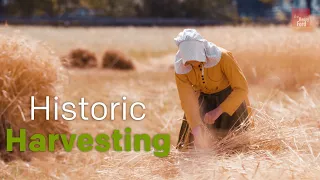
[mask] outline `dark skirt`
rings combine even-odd
[[[242,123],[248,119],[248,113],[247,108],[245,100],[237,109],[232,116],[228,115],[227,113],[223,113],[215,122],[214,124],[206,124],[207,128],[219,139],[223,138],[227,134],[229,130],[232,130],[240,127],[241,123],[246,124],[248,123]],[[210,94],[201,93],[198,100],[200,107],[200,115],[203,122],[205,114],[210,111],[218,107],[232,92],[232,88],[230,86],[225,89],[221,91],[216,93]],[[185,148],[193,145],[193,136],[190,128],[186,119],[185,115],[184,115],[182,123],[180,130],[178,142],[176,148],[179,149]]]

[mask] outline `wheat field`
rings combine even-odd
[[[239,63],[249,83],[251,104],[254,110],[255,127],[238,136],[229,136],[216,145],[215,150],[208,152],[178,152],[175,148],[183,114],[177,93],[172,66],[177,48],[172,39],[183,29],[178,27],[170,28],[137,28],[133,27],[121,28],[65,28],[9,26],[0,26],[0,33],[10,36],[23,36],[51,49],[55,55],[61,57],[76,48],[84,48],[95,52],[99,60],[107,49],[121,50],[134,59],[137,69],[133,71],[108,70],[100,68],[88,69],[66,69],[68,80],[64,87],[63,100],[77,103],[83,96],[90,102],[102,101],[106,104],[119,101],[123,95],[128,97],[128,102],[141,101],[146,105],[146,117],[143,121],[121,120],[121,113],[117,112],[115,121],[95,121],[91,118],[87,121],[79,119],[69,122],[73,134],[88,133],[94,135],[100,133],[110,134],[113,130],[131,127],[134,133],[146,133],[152,135],[159,133],[169,133],[171,137],[171,151],[168,157],[160,158],[153,156],[152,152],[113,152],[101,153],[94,151],[84,153],[75,149],[70,153],[61,151],[56,153],[37,153],[31,162],[16,161],[6,164],[1,161],[0,178],[5,179],[281,179],[318,179],[320,175],[320,100],[319,96],[320,58],[320,29],[309,32],[297,32],[286,26],[250,27],[202,27],[197,29],[206,39],[232,52]]]

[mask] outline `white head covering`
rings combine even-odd
[[[184,31],[180,32],[176,38],[174,38],[174,39],[176,43],[179,48],[179,50],[176,55],[175,63],[174,64],[176,73],[181,74],[186,74],[191,71],[192,68],[191,65],[186,65],[187,60],[188,61],[193,60],[205,63],[204,68],[209,68],[215,66],[220,61],[221,57],[221,51],[216,45],[211,42],[209,42],[202,37],[195,29],[185,29]]]
[[[179,46],[179,51],[180,49],[183,64],[190,60],[195,60],[201,62],[206,62],[206,56],[204,43],[199,41],[182,41]]]

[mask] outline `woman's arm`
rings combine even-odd
[[[248,85],[244,75],[238,64],[235,60],[231,52],[226,52],[225,54],[224,52],[221,61],[221,65],[222,71],[226,76],[233,90],[232,92],[220,106],[223,112],[227,112],[231,117],[235,111],[236,111],[243,101],[245,101],[246,97],[248,93]]]
[[[194,90],[186,75],[182,74],[176,74],[175,72],[175,78],[178,91],[182,109],[183,109],[188,123],[191,128],[192,129],[198,126],[202,123],[201,120],[199,108],[198,97],[197,93]]]

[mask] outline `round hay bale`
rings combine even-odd
[[[104,53],[102,61],[102,66],[103,68],[107,68],[123,70],[131,70],[135,69],[135,67],[131,59],[119,51],[113,50],[108,50]]]
[[[63,65],[64,65],[67,67],[71,67],[86,68],[90,68],[97,67],[97,59],[95,54],[94,53],[84,49],[75,49],[74,51],[73,49],[67,57],[62,58]]]
[[[26,129],[27,135],[27,142],[26,147],[28,147],[28,139],[34,134],[42,134],[47,138],[49,134],[69,134],[69,130],[68,126],[64,120],[54,120],[54,96],[62,98],[63,83],[65,78],[63,69],[61,64],[59,58],[51,54],[49,49],[33,41],[29,41],[19,37],[11,37],[0,35],[0,85],[1,89],[0,94],[0,148],[1,158],[7,162],[17,157],[25,160],[25,153],[17,151],[11,152],[6,152],[6,130],[10,127],[15,135],[19,134],[20,129]],[[46,110],[35,110],[34,115],[35,119],[31,121],[31,96],[35,96],[35,107],[42,107],[46,106],[46,96],[50,96],[50,107],[49,105],[50,120],[46,120]],[[56,147],[61,147],[61,142],[56,141]],[[20,145],[16,144],[18,148]]]

